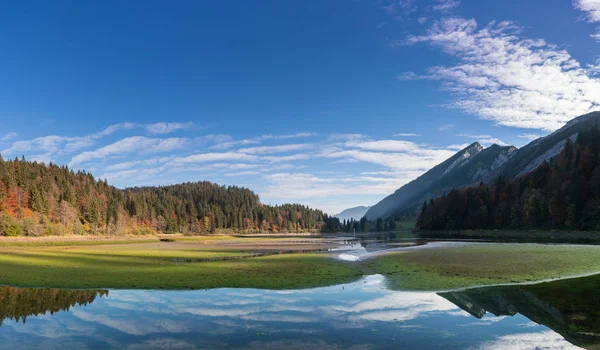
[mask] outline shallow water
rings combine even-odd
[[[577,346],[590,347],[600,345],[600,297],[596,293],[600,280],[598,276],[526,286],[484,288],[445,293],[392,291],[386,288],[384,276],[374,274],[354,283],[322,288],[282,291],[247,289],[222,289],[191,291],[159,291],[137,290],[84,291],[49,289],[22,289],[11,287],[0,287],[0,348],[74,348],[116,348],[145,349],[160,348],[205,349],[209,348],[386,349],[409,348],[413,349],[500,348],[571,348]]]

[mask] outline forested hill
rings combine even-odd
[[[433,230],[498,229],[549,229],[594,230],[600,229],[600,129],[593,127],[579,133],[575,142],[567,139],[564,149],[549,162],[545,162],[532,172],[509,181],[499,178],[489,185],[482,185],[452,191],[444,196],[424,204],[417,222],[418,229]]]
[[[221,231],[254,233],[259,232],[298,232],[339,230],[339,219],[328,216],[321,211],[297,204],[270,206],[261,204],[257,195],[246,188],[221,186],[208,182],[188,183],[170,186],[131,188],[122,190],[95,179],[91,174],[81,171],[75,172],[63,166],[18,160],[5,161],[0,159],[0,235],[25,235],[97,234],[132,234],[153,232],[211,233]]]

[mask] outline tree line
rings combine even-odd
[[[75,234],[147,234],[155,232],[201,234],[220,232],[269,233],[338,231],[342,228],[339,220],[320,211],[300,204],[268,205],[262,204],[256,194],[248,189],[235,186],[222,186],[208,182],[192,182],[169,186],[129,188],[122,190],[110,185],[104,180],[96,180],[90,172],[74,171],[65,166],[27,161],[23,158],[5,161],[0,157],[0,234],[9,236],[28,235],[33,236]]]
[[[512,180],[498,178],[493,183],[460,189],[455,189],[442,197],[424,203],[417,221],[417,228],[427,230],[511,229],[552,229],[575,230],[600,230],[600,128],[594,127],[578,133],[575,143],[567,139],[562,151],[550,161],[546,161],[533,171]]]

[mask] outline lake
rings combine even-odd
[[[165,348],[188,349],[233,348],[352,349],[465,349],[592,348],[600,346],[600,277],[596,276],[531,285],[482,288],[450,292],[405,292],[388,290],[384,276],[371,274],[353,283],[321,288],[298,290],[221,289],[186,291],[131,290],[71,290],[0,287],[0,335],[2,348],[71,349],[102,348],[152,349]]]

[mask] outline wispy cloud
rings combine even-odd
[[[151,138],[140,136],[133,136],[118,141],[111,144],[92,151],[83,152],[73,157],[69,163],[69,167],[74,167],[86,162],[93,160],[139,152],[146,154],[153,153],[166,152],[184,148],[188,143],[189,140],[185,138],[169,138],[165,139],[155,138]]]
[[[288,144],[286,145],[268,146],[264,146],[247,148],[243,148],[238,150],[239,152],[251,154],[260,154],[281,153],[306,150],[316,147],[312,144]]]
[[[111,125],[100,131],[84,136],[72,136],[50,135],[27,140],[14,141],[11,146],[5,149],[1,152],[3,155],[10,156],[25,154],[31,159],[35,158],[39,160],[43,160],[47,162],[54,160],[54,157],[68,155],[96,145],[102,138],[110,136],[120,131],[125,131],[142,128],[151,133],[158,131],[158,133],[167,133],[175,130],[183,125],[187,125],[191,126],[191,123],[170,123],[142,124],[125,122]],[[17,137],[16,133],[8,133],[0,141],[7,142]]]
[[[421,78],[417,73],[410,71],[399,74],[396,78],[398,78],[396,79],[403,81],[401,80],[408,81],[421,79]]]
[[[0,142],[6,142],[10,141],[14,139],[18,136],[17,133],[13,132],[10,132],[0,136]]]
[[[378,165],[395,170],[399,174],[403,173],[412,176],[416,173],[425,171],[437,164],[450,157],[454,152],[447,149],[441,149],[415,143],[415,142],[403,140],[369,140],[363,137],[352,137],[348,138],[343,138],[336,142],[331,143],[321,149],[320,157],[344,160],[351,159],[359,161]]]
[[[585,19],[590,23],[600,23],[600,1],[596,0],[573,0],[573,5],[576,9],[584,12]],[[600,27],[597,27],[595,33],[590,36],[600,42]]]
[[[437,4],[433,6],[433,10],[438,11],[442,11],[444,12],[452,10],[460,5],[461,1],[459,0],[436,0]]]
[[[541,135],[529,133],[525,134],[521,134],[517,136],[520,138],[523,138],[528,140],[531,141],[532,141],[541,137]]]
[[[259,144],[265,141],[274,140],[283,140],[299,138],[307,138],[314,137],[318,136],[318,133],[312,132],[298,132],[300,133],[286,134],[275,135],[273,134],[267,134],[263,135],[253,138],[238,140],[230,140],[224,141],[213,146],[213,149],[219,149],[223,150],[232,148],[236,146],[245,145]]]
[[[404,43],[410,45],[425,43],[441,49],[458,60],[456,65],[431,67],[422,78],[440,80],[444,82],[444,88],[453,93],[456,98],[448,107],[457,108],[469,113],[505,126],[551,130],[557,129],[572,118],[589,112],[600,107],[600,82],[588,68],[583,68],[568,52],[540,39],[529,39],[518,35],[520,27],[511,22],[493,22],[481,28],[474,19],[447,18],[436,22],[424,35],[410,36]]]
[[[485,147],[490,146],[488,145],[496,144],[502,146],[507,146],[507,144],[501,140],[497,138],[490,135],[480,134],[479,135],[475,134],[458,134],[455,136],[459,137],[463,137],[473,139],[477,141]]]
[[[446,125],[441,125],[438,129],[441,131],[445,131],[451,129],[455,127],[455,125],[451,124],[444,124]]]
[[[181,123],[168,123],[162,122],[158,123],[146,125],[146,128],[150,134],[165,134],[173,132],[178,130],[187,129],[193,126],[193,122]]]
[[[276,173],[263,176],[268,184],[263,194],[267,197],[272,198],[296,198],[300,199],[313,198],[320,198],[334,196],[352,195],[366,193],[384,195],[390,193],[405,183],[403,179],[391,177],[370,177],[366,176],[350,177],[337,177],[333,176],[323,177],[308,173]]]
[[[460,144],[453,144],[446,146],[446,150],[447,149],[455,151],[459,151],[462,150],[471,145],[470,143],[464,143]]]
[[[259,160],[259,156],[236,152],[221,152],[219,153],[205,153],[195,154],[184,157],[178,157],[173,159],[172,163],[177,164],[181,164],[200,163],[218,161],[255,161]]]
[[[395,134],[394,136],[403,137],[418,137],[422,135],[415,133],[397,133],[399,134]]]

